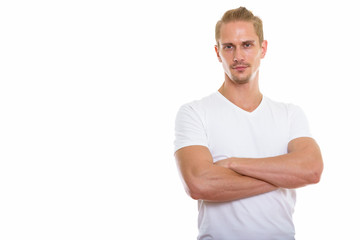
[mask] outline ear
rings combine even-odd
[[[215,51],[219,62],[222,62],[222,60],[220,56],[219,49],[217,45],[215,45]]]
[[[265,56],[266,55],[268,42],[265,40],[263,40],[261,47],[261,58],[264,58]]]

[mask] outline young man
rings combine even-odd
[[[226,12],[216,26],[216,43],[215,50],[219,61],[225,70],[225,81],[218,91],[200,100],[183,105],[177,114],[175,132],[175,155],[186,191],[194,199],[198,200],[199,212],[198,224],[199,230],[198,239],[244,239],[249,240],[294,239],[295,232],[292,217],[295,201],[295,188],[319,182],[323,167],[321,154],[318,146],[310,134],[306,117],[300,108],[294,105],[275,102],[262,95],[259,89],[259,66],[266,53],[268,43],[263,38],[262,21],[245,8],[241,7]]]

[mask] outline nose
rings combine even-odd
[[[234,52],[234,54],[233,61],[236,62],[240,62],[244,61],[244,55],[241,49],[242,48],[236,48]]]

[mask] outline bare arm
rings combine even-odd
[[[311,138],[303,137],[292,140],[288,145],[288,154],[266,158],[231,158],[220,161],[217,164],[235,171],[240,174],[248,176],[265,181],[282,188],[296,188],[319,182],[323,168],[323,162],[319,147],[316,142]]]
[[[211,154],[207,148],[203,146],[189,146],[181,149],[176,152],[175,155],[185,188],[188,194],[194,199],[200,199],[208,201],[221,202],[244,198],[272,191],[278,188],[273,185],[268,183],[251,177],[241,175],[229,169],[213,164],[213,160]]]

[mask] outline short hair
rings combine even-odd
[[[222,24],[225,23],[236,21],[241,21],[252,22],[256,33],[259,38],[259,42],[261,46],[264,39],[263,32],[263,27],[262,20],[258,17],[253,15],[253,13],[245,8],[246,7],[240,7],[238,8],[229,10],[225,12],[221,19],[217,22],[215,30],[215,37],[217,45],[219,46],[220,32]]]

